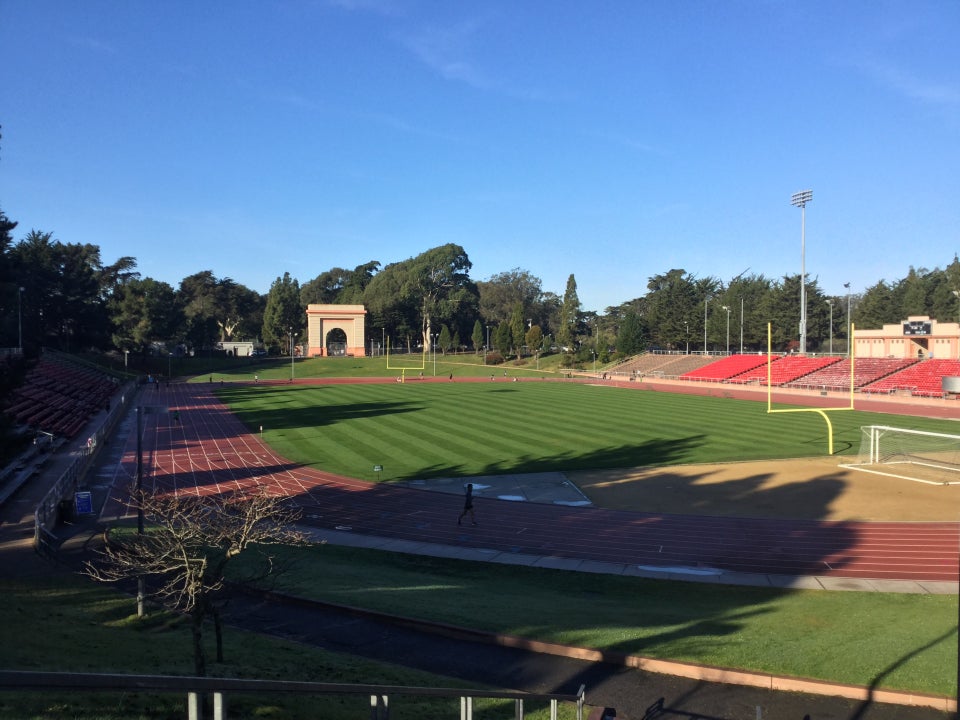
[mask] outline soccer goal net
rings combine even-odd
[[[945,485],[960,484],[960,435],[956,435],[876,425],[861,427],[861,443],[857,461],[844,466],[852,468],[929,484],[940,484]]]

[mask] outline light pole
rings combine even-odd
[[[960,290],[952,290],[953,295],[958,298],[958,301],[960,301]],[[958,358],[960,358],[960,346],[958,346]],[[960,311],[958,311],[958,320],[960,320]]]
[[[807,320],[806,316],[805,267],[805,205],[812,200],[812,190],[805,190],[793,194],[791,197],[791,205],[801,208],[802,221],[801,238],[801,265],[800,288],[800,302],[801,306],[800,323],[800,353],[805,355],[806,351]]]
[[[744,300],[743,296],[740,297],[741,303],[740,328],[740,354],[743,354],[744,350],[744,344],[743,340],[744,336]]]
[[[851,314],[850,291],[849,293],[850,283],[844,283],[844,287],[847,291],[847,357],[850,357],[852,338],[850,337],[851,321]]]
[[[490,326],[486,324],[486,334],[485,357],[485,361],[486,359],[486,353],[489,349],[490,345]]]
[[[291,382],[293,382],[295,378],[294,349],[294,341],[298,334],[293,332],[292,327],[289,329],[290,337],[290,345],[291,367]]]
[[[729,355],[730,353],[729,347],[730,347],[729,337],[730,317],[730,313],[731,311],[729,306],[723,305],[722,309],[726,311],[727,316],[726,319],[726,354]]]
[[[432,335],[432,343],[431,343],[433,351],[433,376],[436,377],[436,357],[437,353],[436,344],[438,335],[436,333]]]
[[[382,341],[380,349],[380,355],[383,356],[385,351],[385,328],[386,327],[382,328]]]
[[[172,352],[168,354],[168,368],[167,383],[169,384],[170,380],[172,377],[172,372],[171,367],[173,354]]]
[[[709,296],[706,296],[704,302],[704,355],[707,356],[707,312]]]
[[[21,308],[22,304],[22,294],[26,288],[22,287],[18,287],[18,347],[22,355],[23,342],[22,344],[22,312]]]
[[[829,352],[832,357],[833,353],[833,322],[832,318],[833,312],[833,299],[829,299],[826,301],[829,307],[829,315],[830,331],[829,335],[830,339],[829,344]]]
[[[689,356],[689,325],[687,321],[684,321],[685,328],[686,342],[686,349],[685,354]]]

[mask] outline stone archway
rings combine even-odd
[[[307,327],[308,357],[329,356],[332,343],[336,343],[334,355],[362,357],[366,355],[365,348],[365,319],[366,311],[363,305],[354,305],[312,304],[307,306]]]
[[[327,333],[324,343],[325,353],[327,356],[334,357],[346,356],[348,345],[345,332],[340,327],[335,327]]]

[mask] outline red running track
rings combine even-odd
[[[456,495],[365,482],[299,466],[279,456],[247,429],[204,385],[175,384],[155,392],[156,403],[180,412],[179,424],[171,413],[144,414],[144,475],[159,489],[191,493],[219,493],[268,484],[291,498],[303,509],[303,523],[321,530],[348,530],[357,534],[516,553],[669,568],[681,567],[776,575],[923,581],[958,581],[960,524],[952,522],[852,522],[710,517],[637,513],[604,509],[500,501],[481,497],[474,500],[480,525],[460,528],[456,523],[463,501]],[[135,432],[131,434],[115,479],[114,497],[126,497],[126,484],[136,476]],[[129,510],[113,499],[106,515],[125,515]],[[144,404],[151,404],[154,391],[147,389]]]

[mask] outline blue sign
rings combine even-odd
[[[76,493],[75,494],[75,508],[77,515],[89,515],[93,514],[93,510],[92,493],[88,491],[81,491]]]

